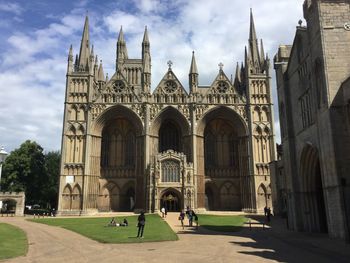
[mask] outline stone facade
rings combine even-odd
[[[298,25],[293,46],[280,46],[275,58],[279,109],[283,150],[283,169],[284,177],[283,195],[287,204],[287,209],[289,225],[292,229],[314,232],[328,232],[330,237],[349,238],[350,198],[350,176],[348,172],[350,167],[350,128],[349,109],[350,43],[350,0],[306,0],[304,4],[304,16],[308,26]]]
[[[269,162],[275,159],[273,116],[271,97],[269,59],[264,53],[262,42],[259,50],[252,13],[251,15],[250,36],[244,64],[237,67],[234,79],[228,78],[223,69],[223,65],[219,63],[219,71],[211,86],[200,86],[194,52],[190,64],[188,90],[180,83],[169,60],[164,77],[151,93],[151,62],[150,43],[146,27],[143,37],[141,59],[129,59],[122,28],[119,33],[116,55],[116,71],[109,80],[104,74],[102,63],[98,64],[98,59],[90,45],[88,19],[86,17],[80,51],[73,63],[72,46],[69,50],[62,144],[62,156],[58,214],[89,214],[101,211],[126,211],[135,210],[158,211],[162,205],[175,212],[188,206],[200,210],[231,210],[256,212],[271,204],[271,196]]]

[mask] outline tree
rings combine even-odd
[[[59,151],[51,151],[53,152],[48,152],[45,156],[45,167],[46,171],[47,179],[45,183],[45,187],[43,189],[43,197],[50,206],[51,207],[57,207],[57,202],[58,192],[59,182],[60,160],[61,156]]]
[[[35,142],[27,140],[17,149],[11,152],[3,166],[3,175],[1,183],[2,190],[7,191],[24,191],[26,195],[26,203],[31,204],[39,204],[43,206],[56,206],[57,200],[57,194],[59,174],[59,168],[60,156],[59,152],[50,152],[45,155],[41,146]]]

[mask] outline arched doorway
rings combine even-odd
[[[327,218],[323,188],[322,175],[320,167],[320,162],[317,149],[309,144],[304,147],[301,156],[301,167],[300,165],[301,173],[300,183],[301,193],[301,202],[302,208],[301,221],[303,225],[303,229],[307,231],[314,232],[321,232],[325,233],[328,232]]]
[[[182,200],[179,194],[175,190],[169,189],[164,192],[160,200],[160,206],[161,208],[164,207],[170,212],[177,212],[181,210],[182,206]]]

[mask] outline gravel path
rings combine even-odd
[[[349,262],[350,246],[340,241],[332,241],[324,236],[313,236],[291,232],[284,230],[281,222],[276,221],[272,228],[263,230],[260,224],[254,221],[252,231],[247,227],[242,231],[234,233],[218,233],[200,228],[196,229],[187,227],[183,230],[178,219],[178,213],[168,213],[166,221],[179,236],[179,241],[156,242],[152,243],[148,242],[135,244],[102,244],[70,231],[61,228],[30,222],[20,217],[14,217],[10,218],[0,217],[0,222],[10,223],[21,228],[27,233],[29,244],[29,250],[26,256],[5,261],[8,262],[99,262],[120,262],[124,263],[135,262],[182,262],[198,262],[202,263],[209,262],[298,262]],[[147,227],[144,234],[147,235]]]

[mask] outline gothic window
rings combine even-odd
[[[125,86],[124,84],[121,80],[117,80],[113,85],[113,88],[116,93],[120,93],[123,92],[124,88],[125,90]]]
[[[236,158],[237,146],[237,142],[234,138],[234,137],[233,133],[230,137],[229,146],[229,163],[231,167],[235,166],[236,162]]]
[[[217,89],[219,93],[225,93],[227,91],[228,87],[227,83],[223,81],[220,81],[217,86]]]
[[[313,121],[312,111],[311,104],[311,100],[310,95],[308,90],[301,98],[300,96],[299,100],[301,113],[302,123],[302,127],[305,128],[311,125]]]
[[[159,139],[160,143],[159,144],[159,152],[163,152],[167,150],[173,150],[179,152],[180,150],[180,142],[179,133],[177,127],[171,122],[166,122],[161,125],[161,127],[159,133]]]
[[[326,102],[326,96],[325,85],[323,77],[323,73],[324,73],[323,69],[323,65],[321,59],[316,59],[315,64],[315,75],[316,91],[318,102],[318,107],[319,107],[324,103]]]
[[[177,85],[174,81],[170,80],[166,81],[165,84],[164,89],[166,93],[172,93],[176,91]]]
[[[134,166],[135,154],[134,152],[135,148],[135,138],[133,133],[131,132],[130,131],[127,135],[126,140],[126,152],[125,165],[130,167]]]
[[[210,132],[208,132],[205,137],[205,160],[206,168],[212,167],[216,165],[216,141],[214,135]]]
[[[180,182],[180,167],[179,162],[178,162],[174,160],[167,160],[162,162],[162,178],[161,176],[162,182]]]

